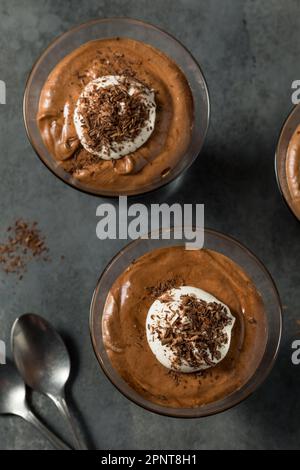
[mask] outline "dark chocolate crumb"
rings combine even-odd
[[[40,231],[37,226],[37,222],[29,223],[21,219],[18,219],[13,226],[9,226],[7,230],[8,236],[8,240],[0,245],[0,264],[3,270],[8,274],[13,273],[18,276],[19,280],[23,280],[23,275],[27,270],[28,263],[34,258],[40,260],[49,261],[48,250],[45,241],[45,237],[41,235]]]

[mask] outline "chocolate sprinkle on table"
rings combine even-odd
[[[23,277],[23,273],[27,271],[27,265],[33,258],[40,259],[44,261],[49,261],[48,252],[49,251],[45,243],[45,239],[41,234],[37,226],[37,222],[28,223],[23,220],[17,220],[13,226],[7,229],[8,239],[6,243],[0,244],[0,264],[6,273],[13,273],[19,276],[20,281]]]

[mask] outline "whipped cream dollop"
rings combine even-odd
[[[155,93],[145,85],[130,77],[114,75],[107,75],[93,80],[86,85],[77,102],[74,113],[74,123],[79,140],[86,151],[105,160],[118,159],[136,151],[148,140],[154,130],[156,115]]]
[[[179,372],[190,373],[200,371],[216,365],[223,360],[229,351],[232,331],[235,321],[229,307],[207,292],[191,286],[183,286],[171,289],[154,301],[148,312],[146,323],[147,340],[152,352],[160,363],[167,368]]]

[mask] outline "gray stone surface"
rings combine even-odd
[[[296,0],[201,1],[139,0],[118,1],[102,0],[77,1],[39,0],[0,0],[0,78],[7,83],[7,106],[0,106],[0,207],[2,231],[18,217],[38,221],[47,238],[52,257],[51,264],[32,264],[22,283],[0,272],[0,338],[8,340],[11,326],[16,316],[28,311],[44,314],[68,339],[74,364],[71,395],[93,447],[115,449],[259,449],[300,448],[300,368],[291,365],[291,342],[298,337],[297,322],[300,314],[299,225],[286,208],[278,191],[274,173],[274,152],[280,127],[291,107],[291,81],[299,78],[299,53],[300,5]],[[101,373],[91,347],[88,326],[89,304],[98,276],[106,264],[122,245],[120,241],[104,243],[97,240],[95,211],[100,200],[77,192],[60,182],[39,162],[26,138],[22,117],[22,98],[25,80],[33,62],[52,39],[73,25],[92,18],[106,16],[131,16],[155,23],[178,37],[193,53],[202,66],[210,88],[212,110],[211,125],[204,150],[177,190],[166,197],[167,201],[204,202],[206,209],[206,226],[223,231],[239,239],[251,248],[266,265],[276,280],[285,307],[284,332],[279,360],[267,381],[254,395],[238,407],[220,415],[200,420],[183,421],[156,416],[136,407],[120,395]],[[0,417],[0,449],[46,449],[50,446],[29,425],[14,417]],[[33,396],[34,408],[64,436],[65,430],[52,405],[45,399]],[[161,192],[143,199],[148,203],[161,198]]]

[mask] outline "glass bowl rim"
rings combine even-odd
[[[224,405],[216,411],[211,410],[197,416],[196,411],[202,407],[178,409],[182,410],[182,414],[176,414],[177,408],[165,407],[165,412],[163,405],[152,404],[149,400],[144,399],[144,404],[131,396],[118,385],[114,381],[103,362],[102,356],[97,347],[95,335],[94,318],[95,302],[99,285],[103,278],[107,273],[113,263],[119,259],[127,249],[142,241],[142,237],[131,241],[117,252],[106,265],[98,279],[95,289],[94,289],[90,305],[89,324],[90,336],[95,356],[102,371],[113,386],[128,400],[138,406],[157,415],[179,419],[199,419],[219,414],[233,408],[243,402],[253,394],[266,380],[273,368],[277,359],[279,352],[282,338],[283,322],[283,309],[281,300],[278,289],[270,272],[263,262],[249,248],[232,236],[214,229],[204,228],[204,232],[221,238],[235,245],[248,255],[255,262],[268,278],[277,302],[279,316],[278,335],[276,341],[276,347],[273,348],[272,358],[269,362],[268,366],[262,373],[258,381],[251,387],[247,391],[244,396],[236,400],[232,404]],[[195,409],[195,416],[191,415],[185,416],[183,412],[187,410],[191,411]],[[244,385],[248,384],[253,376],[252,375]],[[160,229],[159,232],[162,232],[166,229]],[[173,230],[177,227],[173,227],[169,230]],[[260,367],[263,359],[262,359],[258,367]],[[160,410],[155,408],[160,406]],[[153,233],[149,231],[148,235]],[[194,230],[197,227],[193,226]]]
[[[172,34],[166,31],[162,28],[149,22],[131,17],[113,16],[102,18],[94,18],[74,26],[61,33],[51,40],[47,47],[42,51],[34,62],[28,74],[25,85],[23,96],[23,121],[27,137],[36,155],[46,168],[57,178],[65,184],[74,189],[82,193],[99,198],[111,199],[115,199],[119,197],[118,195],[102,194],[98,194],[91,190],[78,187],[55,172],[54,168],[51,168],[38,152],[35,144],[29,129],[27,117],[27,103],[31,80],[40,64],[54,46],[70,34],[95,24],[100,24],[112,21],[121,21],[125,23],[135,23],[136,25],[149,27],[170,39],[179,46],[190,56],[202,77],[202,82],[207,103],[206,115],[207,121],[203,136],[203,140],[198,152],[193,157],[179,174],[175,175],[169,180],[156,187],[151,189],[147,189],[137,193],[126,195],[129,198],[144,196],[154,193],[168,186],[178,179],[189,169],[198,157],[204,145],[207,135],[210,123],[211,108],[210,99],[210,95],[207,81],[200,65],[190,50],[178,39]]]

